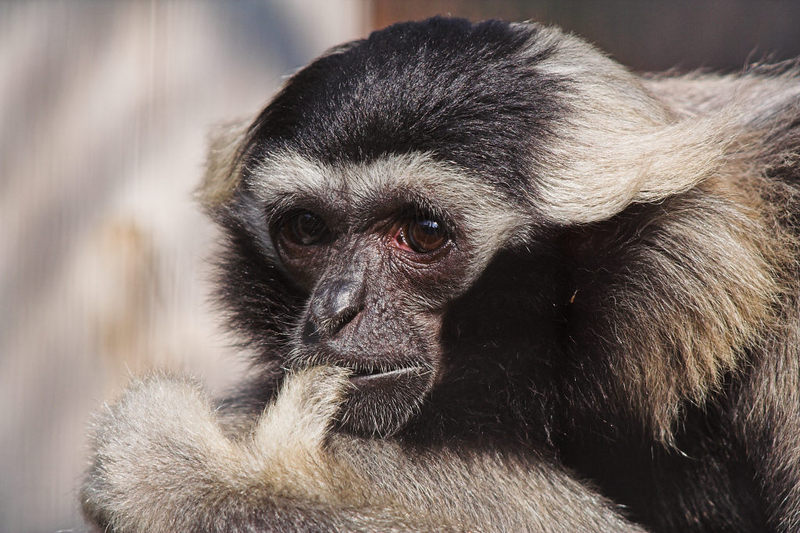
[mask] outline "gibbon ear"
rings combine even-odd
[[[196,192],[196,196],[205,210],[213,216],[222,207],[230,200],[241,179],[241,150],[246,138],[252,119],[246,118],[221,124],[213,128],[209,136],[209,148],[207,157],[205,174]]]

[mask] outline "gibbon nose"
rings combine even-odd
[[[317,342],[323,339],[333,337],[358,314],[362,307],[361,284],[351,280],[335,280],[320,284],[310,302],[308,314],[303,331],[303,341],[310,343]]]

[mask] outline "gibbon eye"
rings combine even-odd
[[[447,234],[443,224],[437,220],[426,218],[418,218],[407,225],[404,232],[409,248],[418,253],[428,253],[436,250],[445,244],[447,240]]]
[[[303,246],[308,246],[316,244],[327,238],[329,231],[327,226],[323,220],[315,214],[309,211],[301,211],[290,216],[282,225],[280,231],[282,237],[291,243]]]

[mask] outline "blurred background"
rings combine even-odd
[[[117,394],[130,376],[154,367],[177,369],[195,374],[219,394],[244,371],[243,357],[230,348],[232,341],[218,325],[209,301],[210,257],[218,235],[193,202],[192,192],[203,170],[206,133],[214,123],[256,114],[285,77],[327,48],[397,21],[446,14],[482,19],[535,20],[558,25],[580,34],[636,70],[709,68],[736,72],[748,62],[769,56],[777,60],[800,55],[800,2],[789,0],[604,1],[578,0],[528,1],[246,0],[235,2],[58,1],[0,2],[0,532],[82,531],[76,494],[87,456],[86,432],[92,411]]]

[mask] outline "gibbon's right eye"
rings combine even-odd
[[[300,211],[291,215],[283,221],[280,227],[279,232],[280,237],[291,244],[299,246],[310,246],[321,243],[327,239],[329,235],[329,229],[323,220],[317,215],[309,211]]]

